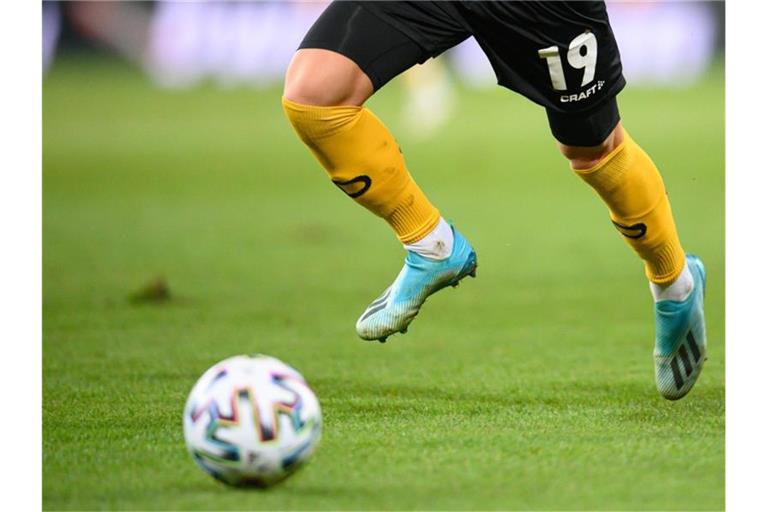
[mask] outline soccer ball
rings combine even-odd
[[[186,445],[195,462],[211,476],[230,485],[266,487],[282,480],[291,474],[310,457],[319,440],[321,431],[321,413],[318,400],[299,372],[275,358],[263,355],[247,356],[240,355],[224,360],[210,368],[195,384],[186,403],[183,420]]]

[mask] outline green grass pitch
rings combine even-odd
[[[398,123],[403,91],[395,82],[369,104],[393,128],[413,174],[437,205],[473,241],[479,257],[479,277],[431,297],[409,332],[382,345],[357,340],[353,325],[360,311],[394,279],[404,254],[387,227],[335,189],[281,116],[280,91],[220,90],[207,86],[184,92],[158,91],[133,70],[99,61],[60,60],[44,81],[43,493],[45,509],[722,509],[724,505],[724,82],[722,66],[692,89],[626,89],[619,97],[625,125],[663,171],[685,248],[702,256],[709,271],[707,303],[710,356],[699,383],[687,398],[671,404],[655,392],[652,363],[653,321],[651,301],[641,264],[610,224],[603,204],[568,168],[549,135],[543,110],[506,90],[461,91],[455,117],[433,140],[419,141],[406,136]],[[252,351],[274,355],[299,368],[317,393],[324,411],[324,436],[313,460],[294,477],[267,492],[228,489],[198,470],[185,450],[180,419],[186,396],[198,376],[218,359]],[[169,283],[169,301],[134,303],[129,296],[159,275]]]

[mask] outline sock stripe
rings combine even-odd
[[[685,254],[678,240],[674,239],[669,242],[660,248],[653,251],[653,258],[645,259],[646,275],[649,280],[657,284],[668,284],[674,281],[680,274],[685,266]]]
[[[440,219],[440,213],[432,204],[426,201],[421,201],[410,198],[410,200],[403,201],[390,215],[387,220],[396,232],[400,241],[404,244],[412,243],[421,239],[437,227]]]

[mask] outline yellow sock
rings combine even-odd
[[[596,166],[585,170],[574,170],[580,177],[596,190],[609,208],[611,220],[628,243],[644,261],[648,280],[658,284],[668,284],[675,280],[685,266],[685,254],[679,241],[670,206],[661,176],[649,156],[625,132],[623,142]]]
[[[440,218],[439,212],[428,200],[406,169],[404,160],[396,142],[383,123],[368,108],[352,106],[338,106],[324,107],[299,104],[283,98],[284,111],[299,136],[310,149],[336,185],[357,202],[389,223],[402,243],[406,244],[414,242],[422,238],[436,227]]]

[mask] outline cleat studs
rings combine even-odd
[[[387,338],[388,337],[383,337],[378,339],[379,343],[383,343],[382,344],[386,342]]]
[[[406,327],[399,331],[402,334],[406,334],[408,330],[408,328]]]

